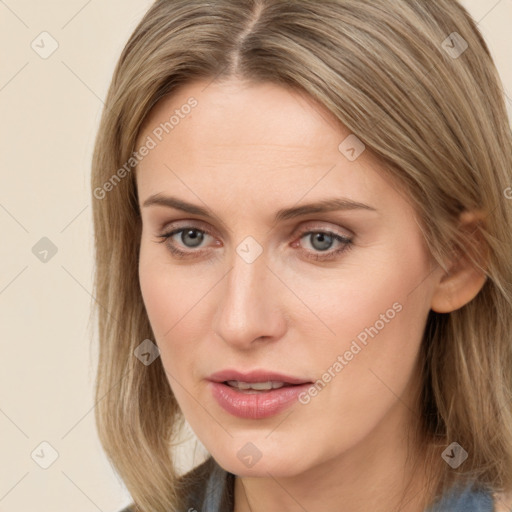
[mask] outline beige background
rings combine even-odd
[[[1,231],[0,310],[1,367],[0,376],[0,512],[38,511],[43,512],[114,512],[131,500],[103,454],[95,431],[92,390],[95,371],[95,331],[89,322],[93,271],[91,203],[89,185],[91,152],[104,98],[115,63],[128,37],[150,4],[150,0],[72,0],[34,1],[0,0],[0,37],[3,59],[0,73],[1,151],[0,227]],[[464,0],[490,46],[507,91],[509,111],[512,119],[512,0]],[[44,237],[49,238],[57,250],[53,257],[50,249],[46,262],[40,261],[31,248]],[[189,446],[182,450],[183,469],[197,462],[187,455]],[[45,59],[39,55],[50,50],[54,39],[58,44],[57,50]],[[47,470],[40,466],[51,463],[53,450],[59,454]]]

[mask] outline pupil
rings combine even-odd
[[[330,248],[330,247],[332,243],[332,238],[330,235],[322,233],[318,233],[313,235],[313,240],[312,244],[317,250],[324,251]],[[321,242],[318,246],[315,242],[317,241]]]
[[[182,240],[186,246],[187,245],[193,247],[200,245],[203,239],[204,235],[197,230],[189,230],[187,231],[182,233]],[[191,244],[190,244],[186,242],[185,237],[189,237],[191,240]]]

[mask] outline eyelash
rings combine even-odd
[[[328,230],[305,230],[298,233],[299,241],[307,235],[320,234],[327,235],[342,244],[340,248],[326,252],[319,252],[313,253],[307,250],[302,250],[306,258],[315,261],[330,261],[336,259],[338,256],[347,251],[352,247],[352,238],[347,237]],[[185,226],[157,236],[160,240],[156,243],[164,243],[176,234],[191,230],[211,236],[213,236],[209,231],[191,226]],[[190,257],[201,254],[205,250],[197,250],[183,251],[168,242],[167,246],[171,253],[178,258],[184,259]]]

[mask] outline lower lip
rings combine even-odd
[[[232,415],[242,418],[251,419],[261,419],[273,416],[284,410],[298,400],[298,395],[308,389],[312,383],[307,383],[299,385],[287,386],[277,389],[252,393],[245,393],[223,383],[210,381],[212,394],[222,408]]]

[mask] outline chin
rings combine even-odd
[[[218,446],[210,452],[219,465],[228,472],[241,476],[248,477],[268,477],[270,473],[274,477],[291,477],[307,470],[310,466],[306,460],[301,455],[298,450],[292,450],[292,453],[283,452],[282,450],[277,453],[275,447],[272,448],[264,447],[264,440],[253,443],[249,441],[233,441],[229,448],[229,452],[219,450]],[[256,447],[257,445],[261,446],[261,451]],[[236,447],[234,451],[231,447]]]

